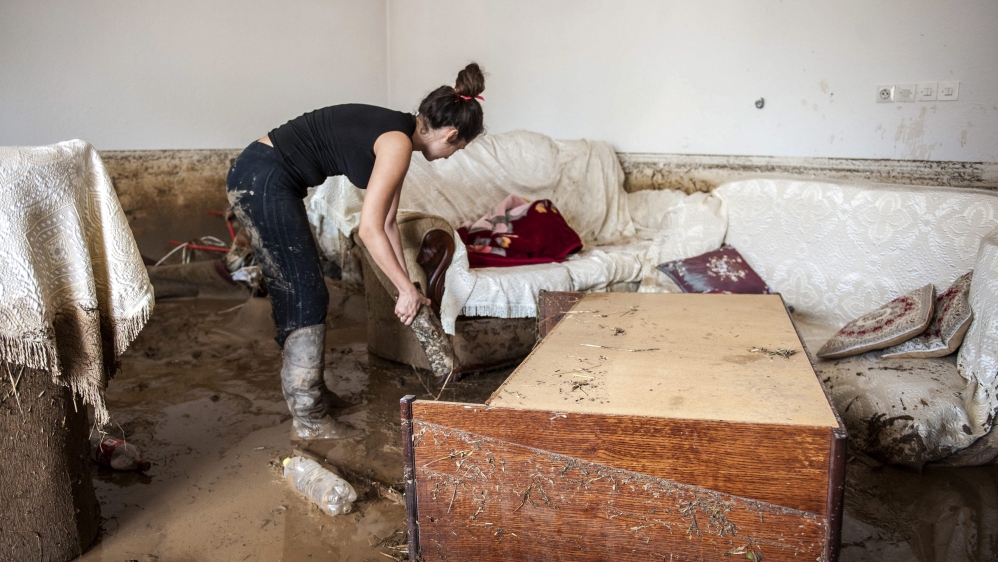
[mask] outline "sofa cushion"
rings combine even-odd
[[[912,338],[925,330],[931,320],[934,306],[935,293],[933,285],[927,284],[849,322],[830,339],[817,353],[818,357],[828,359],[842,358],[888,347]]]
[[[849,432],[851,444],[885,462],[920,469],[925,463],[945,458],[973,443],[976,438],[972,429],[973,423],[964,407],[965,398],[972,392],[972,386],[960,377],[953,357],[933,359],[883,359],[880,350],[844,359],[816,362],[817,370]]]
[[[771,292],[766,284],[738,252],[734,247],[724,246],[718,249],[691,258],[675,260],[658,265],[657,269],[670,278],[686,293],[725,293],[748,294],[767,294]]]
[[[888,358],[913,357],[931,358],[949,355],[958,349],[971,322],[972,314],[968,297],[973,272],[968,272],[960,277],[947,289],[936,296],[932,321],[923,333],[905,342],[885,349],[883,355]]]

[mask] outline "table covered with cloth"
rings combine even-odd
[[[146,269],[108,175],[96,150],[84,141],[74,140],[43,147],[0,147],[0,337],[0,356],[6,369],[31,368],[48,372],[56,383],[70,388],[83,402],[94,406],[97,425],[110,422],[103,395],[108,380],[114,373],[118,358],[144,326],[152,311],[154,300]]]

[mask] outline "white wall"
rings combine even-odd
[[[188,0],[138,1],[4,0],[0,6],[0,145],[35,145],[82,137],[101,149],[241,148],[274,127],[308,110],[349,101],[386,104],[385,2],[367,0]]]
[[[680,153],[988,161],[998,160],[998,2],[987,0],[944,2],[924,0],[827,0],[820,2],[763,0],[603,1],[581,0],[389,0],[389,105],[412,110],[426,92],[452,78],[470,59],[478,62],[488,71],[485,107],[488,129],[495,133],[524,127],[561,138],[607,139],[620,151]],[[878,83],[960,80],[958,102],[876,104],[873,97]],[[752,102],[764,96],[766,107],[758,111]]]
[[[0,13],[0,144],[41,144],[82,137],[102,149],[237,148],[302,112],[338,102],[361,101],[413,111],[424,94],[442,83],[450,83],[463,64],[475,59],[487,70],[486,119],[491,133],[526,127],[558,137],[605,139],[621,151],[674,153],[998,161],[998,1],[972,0],[950,3],[913,0],[786,2],[775,0],[289,0],[197,0],[133,1],[3,0]],[[874,104],[876,84],[959,79],[961,97],[957,102]],[[759,96],[767,100],[763,111],[752,106]]]

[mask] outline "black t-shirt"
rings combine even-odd
[[[411,137],[415,129],[416,122],[414,115],[375,106],[360,104],[344,104],[319,109],[302,115],[269,132],[271,141],[294,176],[306,186],[320,185],[328,176],[344,175],[358,188],[367,189],[375,160],[374,143],[381,134],[391,131],[399,131]]]

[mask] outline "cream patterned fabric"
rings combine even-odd
[[[941,460],[970,445],[980,436],[972,431],[972,421],[964,403],[969,384],[957,373],[954,357],[930,359],[899,358],[893,359],[882,358],[880,350],[838,360],[822,361],[816,364],[819,375],[829,392],[837,409],[847,426],[852,445],[886,462],[903,465],[919,470],[928,462]]]
[[[718,249],[724,241],[728,223],[726,206],[723,200],[706,193],[687,194],[672,190],[641,191],[628,194],[628,204],[639,237],[651,238],[652,242],[642,258],[642,275],[638,292],[682,292],[681,288],[666,275],[656,269],[657,264],[694,257]]]
[[[961,375],[974,386],[974,392],[967,397],[967,408],[974,423],[975,434],[981,431],[987,431],[998,416],[998,333],[998,231],[994,231],[981,241],[972,279],[969,297],[974,317],[965,336],[958,355],[958,365]]]
[[[0,263],[0,351],[4,362],[49,371],[56,383],[70,387],[73,392],[95,408],[97,424],[103,425],[110,422],[102,393],[115,367],[115,360],[139,333],[152,311],[154,299],[146,270],[109,178],[95,149],[86,142],[76,140],[43,147],[0,147]]]
[[[998,228],[998,194],[962,188],[839,185],[832,183],[778,179],[755,179],[732,182],[718,187],[713,193],[728,204],[729,221],[726,242],[737,248],[762,278],[807,320],[838,327],[926,283],[947,288],[957,277],[974,268],[981,238]]]
[[[641,292],[676,292],[680,290],[654,267],[664,261],[691,257],[720,247],[727,223],[723,201],[705,193],[687,194],[677,191],[645,191],[628,194],[623,190],[623,173],[613,149],[607,143],[586,141],[557,141],[536,133],[520,131],[482,137],[447,160],[428,162],[418,153],[413,155],[399,205],[404,209],[436,214],[455,226],[483,215],[511,193],[529,199],[551,199],[585,243],[585,250],[563,262],[508,268],[470,269],[462,241],[456,237],[457,252],[446,275],[441,320],[446,332],[453,335],[458,315],[516,318],[536,316],[539,291],[601,291],[621,283],[640,283]],[[332,260],[339,252],[338,232],[348,237],[357,225],[363,193],[341,178],[331,178],[311,194],[306,206],[321,249]],[[403,240],[403,246],[418,246],[421,240]]]
[[[935,302],[932,321],[923,333],[900,344],[884,349],[883,356],[890,358],[905,357],[926,358],[941,357],[956,353],[972,320],[972,311],[969,301],[969,291],[972,278],[972,271],[962,276],[951,286],[937,295]]]
[[[847,322],[927,282],[944,289],[969,270],[975,270],[970,295],[974,318],[959,354],[958,368],[950,359],[903,359],[902,371],[867,368],[860,378],[850,363],[818,361],[818,365],[851,435],[857,435],[885,460],[913,466],[944,459],[975,441],[990,430],[998,400],[995,396],[998,374],[998,301],[998,194],[970,189],[852,185],[783,179],[753,179],[727,183],[713,192],[728,204],[729,221],[726,242],[735,246],[776,292],[792,305],[809,348],[813,350]],[[856,362],[880,361],[878,352],[857,357]],[[917,394],[927,405],[909,403]]]
[[[612,244],[635,234],[623,188],[623,172],[614,150],[608,143],[584,140],[561,141],[533,132],[515,131],[508,133],[483,136],[449,158],[428,162],[418,152],[413,154],[402,192],[400,208],[434,212],[454,225],[483,216],[509,195],[514,194],[527,200],[550,199],[587,245]]]

